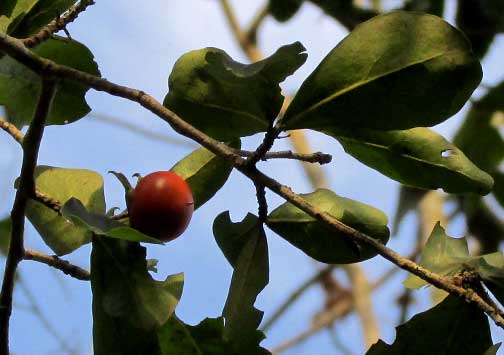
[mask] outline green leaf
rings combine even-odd
[[[27,37],[35,33],[50,22],[55,19],[58,15],[62,15],[67,10],[77,1],[74,0],[37,0],[35,6],[32,6],[28,12],[23,16],[22,20],[18,23],[14,29],[10,28],[9,29],[14,37],[20,38]]]
[[[504,139],[500,133],[499,128],[504,126],[504,82],[489,90],[485,96],[473,104],[465,119],[463,124],[456,134],[453,142],[458,147],[476,164],[481,168],[492,173],[504,159]]]
[[[290,203],[284,203],[268,216],[267,226],[292,244],[316,260],[324,263],[339,264],[353,263],[365,260],[377,255],[377,251],[366,245],[355,242],[348,236],[331,230],[318,221]],[[384,243],[388,241],[390,233],[387,224],[387,217],[382,211],[363,203],[342,197],[327,189],[318,189],[312,193],[300,195],[310,203],[343,223]]]
[[[83,226],[92,233],[97,235],[129,241],[138,242],[143,242],[157,244],[163,244],[160,240],[148,236],[124,224],[101,215],[88,212],[82,202],[75,198],[70,198],[64,205],[61,211],[62,216],[72,222],[76,225]]]
[[[438,223],[434,228],[423,250],[419,264],[433,272],[445,276],[453,276],[464,271],[471,271],[477,273],[484,283],[501,303],[504,301],[504,256],[502,252],[497,252],[479,256],[470,256],[466,239],[464,238],[452,238],[446,235],[445,230]],[[425,281],[414,275],[410,275],[404,283],[407,288],[419,288],[428,284]]]
[[[464,155],[462,151],[435,132],[427,128],[420,127],[408,130],[393,131],[356,130],[349,132],[325,132],[337,139],[343,146],[346,152],[366,165],[403,184],[424,189],[435,189],[440,188],[449,193],[476,193],[483,195],[490,193],[493,183],[492,177],[477,167]]]
[[[278,21],[283,22],[287,21],[295,15],[298,11],[302,4],[303,4],[304,0],[269,0],[269,11],[272,16]]]
[[[4,255],[3,256],[7,255],[8,247],[10,242],[11,224],[11,220],[9,216],[7,216],[7,217],[1,220],[0,221],[0,255]]]
[[[207,318],[194,327],[183,322],[174,315],[168,321],[158,332],[158,334],[162,355],[172,355],[176,354],[193,355],[236,355],[243,354],[234,348],[229,342],[224,339],[224,321],[223,317],[215,318]],[[271,353],[260,347],[248,348],[246,354],[249,355],[266,355]]]
[[[194,208],[195,210],[208,201],[224,185],[233,169],[233,165],[229,162],[211,152],[202,146],[201,148],[195,150],[176,164],[170,170],[183,178],[187,182],[191,189],[194,200]],[[229,145],[235,148],[240,148],[241,144],[239,140]]]
[[[453,276],[465,268],[464,264],[470,257],[467,242],[465,238],[452,238],[446,235],[445,231],[438,222],[434,228],[427,242],[424,247],[420,260],[420,265],[435,273],[445,276]],[[410,274],[407,280],[405,280],[404,285],[409,288],[419,288],[429,284],[415,275]]]
[[[269,282],[269,273],[268,250],[266,236],[263,228],[257,217],[250,214],[241,222],[232,223],[229,216],[229,212],[224,212],[215,219],[213,229],[217,243],[234,269],[231,285],[223,312],[225,320],[224,336],[240,353],[247,353],[248,349],[255,349],[265,336],[258,329],[264,312],[257,310],[254,305],[257,296]]]
[[[3,0],[0,4],[0,32],[6,33],[10,34],[21,21],[28,11],[35,6],[38,0]]]
[[[100,215],[105,215],[105,203],[102,177],[97,172],[81,169],[68,169],[46,166],[38,166],[35,173],[36,183],[38,190],[56,199],[63,204],[73,197],[81,201],[89,212]],[[68,254],[91,240],[91,234],[87,228],[75,225],[51,209],[36,201],[30,201],[26,213],[28,218],[48,246],[58,255]]]
[[[363,128],[381,130],[407,129],[419,126],[432,126],[445,120],[460,110],[482,78],[482,71],[479,63],[472,55],[470,45],[462,33],[437,16],[421,13],[397,11],[376,17],[360,25],[332,50],[302,85],[288,109],[284,119],[285,129],[296,129],[309,128],[318,130]]]
[[[95,355],[129,355],[144,354],[161,355],[157,335],[157,330],[166,323],[174,311],[182,294],[183,282],[183,274],[170,275],[163,281],[155,281],[148,272],[148,264],[146,258],[146,249],[138,244],[115,239],[96,237],[93,242],[93,248],[91,258],[91,283],[93,295],[93,331],[94,351]]]
[[[396,328],[397,334],[393,344],[389,345],[380,340],[368,350],[367,355],[393,355],[456,354],[475,355],[484,353],[492,344],[489,325],[486,315],[477,307],[454,295],[450,295],[441,303],[428,311],[417,314],[408,322]]]
[[[281,47],[272,56],[253,64],[247,65],[236,62],[222,50],[215,48],[208,48],[192,51],[183,55],[175,64],[169,79],[169,92],[165,98],[164,105],[182,117],[192,125],[214,138],[226,141],[266,131],[280,111],[284,99],[281,94],[279,83],[298,69],[306,60],[305,48],[298,42]]]
[[[41,86],[40,77],[29,69],[8,56],[4,56],[0,61],[0,105],[5,105],[12,123],[18,126],[29,124],[33,115]],[[89,87],[69,80],[63,80],[58,83],[56,94],[47,120],[47,125],[71,123],[85,116],[91,110],[84,97]],[[34,52],[38,55],[50,59],[59,64],[65,65],[91,74],[99,76],[100,73],[91,53],[88,48],[76,41],[59,39],[51,39],[35,47]]]

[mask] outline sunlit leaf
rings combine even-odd
[[[360,25],[332,50],[302,85],[285,114],[284,123],[286,129],[310,128],[318,130],[363,128],[380,130],[407,129],[420,126],[431,126],[446,120],[461,109],[481,80],[482,72],[480,64],[472,55],[470,44],[462,33],[440,18],[429,14],[397,11],[376,17]]]
[[[103,187],[103,178],[97,172],[81,169],[68,169],[45,166],[38,166],[35,173],[36,183],[38,190],[64,203],[73,197],[79,199],[90,213],[105,215],[105,203]],[[26,215],[35,228],[40,234],[46,244],[58,255],[68,254],[91,240],[91,232],[83,226],[77,226],[51,209],[38,202],[29,201]]]
[[[368,166],[401,183],[409,186],[427,189],[436,189],[440,188],[449,193],[476,193],[484,195],[489,193],[493,184],[493,180],[491,176],[477,167],[453,144],[445,140],[442,136],[427,128],[420,127],[407,130],[399,131],[356,130],[345,132],[327,132],[342,144],[346,152]]]
[[[64,205],[61,211],[62,216],[73,222],[76,225],[83,226],[94,234],[102,236],[136,242],[142,242],[158,244],[163,244],[160,240],[148,236],[124,224],[101,215],[90,213],[78,199],[70,198]]]
[[[28,10],[21,20],[14,28],[9,27],[12,36],[20,38],[26,37],[38,31],[59,15],[61,15],[75,3],[75,0],[37,0],[35,5]]]
[[[318,261],[326,263],[342,264],[362,261],[378,255],[376,250],[366,245],[355,242],[348,236],[330,229],[292,204],[287,202],[276,209],[269,214],[267,225],[284,239]],[[319,189],[312,193],[300,195],[310,203],[347,225],[378,240],[384,244],[388,241],[390,233],[387,224],[388,220],[386,215],[381,211],[373,207],[363,203],[339,196],[327,189]]]
[[[477,256],[470,256],[466,239],[464,238],[452,238],[446,235],[445,230],[438,223],[434,228],[423,250],[419,264],[431,271],[443,276],[453,276],[464,271],[476,273],[500,302],[504,302],[504,256],[502,252],[498,252]],[[406,287],[413,288],[418,288],[427,285],[427,282],[414,275],[410,275],[404,283]]]
[[[232,164],[221,157],[217,156],[203,147],[197,149],[177,163],[170,170],[183,178],[190,186],[194,200],[194,208],[195,210],[208,201],[226,182],[233,168]],[[239,140],[229,145],[239,149],[241,145]]]
[[[29,124],[33,115],[41,86],[41,80],[39,76],[25,66],[8,56],[4,56],[0,61],[0,104],[5,106],[9,114],[9,118],[15,125],[20,126]],[[56,93],[47,120],[47,125],[71,123],[85,116],[91,110],[85,99],[85,95],[89,88],[82,84],[68,80],[62,80],[58,82]],[[48,40],[36,47],[33,51],[39,56],[50,59],[59,64],[65,65],[91,74],[99,76],[100,72],[92,54],[87,47],[77,41],[64,39],[58,38]]]
[[[259,62],[248,65],[236,62],[222,50],[215,48],[208,48],[192,51],[185,54],[176,62],[169,79],[169,92],[165,98],[164,105],[182,117],[192,125],[213,137],[222,140],[230,140],[260,132],[266,131],[281,109],[284,98],[281,94],[279,84],[300,67],[306,60],[305,48],[298,42],[282,47],[269,57]]]

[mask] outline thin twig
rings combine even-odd
[[[242,49],[253,62],[261,60],[262,56],[259,51],[256,45],[252,42],[247,34],[242,30],[240,26],[233,10],[228,0],[220,0],[220,3],[223,10],[226,18],[233,33]]]
[[[352,296],[347,296],[333,306],[334,307],[320,315],[310,327],[294,337],[270,350],[272,354],[278,354],[300,343],[321,330],[324,329],[333,324],[335,319],[341,318],[350,312],[354,308]]]
[[[9,334],[9,322],[12,311],[12,304],[15,276],[18,264],[23,259],[24,251],[24,225],[25,213],[29,197],[35,193],[35,188],[34,173],[37,162],[38,153],[44,129],[44,125],[52,103],[56,88],[56,83],[52,80],[43,78],[40,94],[33,118],[23,142],[23,160],[19,185],[12,210],[11,215],[11,232],[9,249],[7,257],[4,275],[0,297],[0,355],[9,355],[9,346],[8,342]]]
[[[368,348],[378,340],[380,336],[379,327],[372,307],[371,296],[372,290],[370,284],[361,267],[357,264],[350,264],[345,267],[345,271],[353,287],[352,292],[353,301],[356,312],[360,319],[366,348]]]
[[[59,333],[48,320],[40,308],[35,297],[22,277],[18,274],[17,280],[17,284],[20,288],[24,290],[25,296],[30,304],[29,310],[36,315],[39,320],[48,333],[52,335],[59,343],[62,350],[69,354],[74,352],[75,350],[69,345],[64,337],[60,335],[60,331]]]
[[[111,124],[115,125],[128,130],[136,134],[141,135],[152,140],[156,140],[165,143],[181,145],[194,149],[196,147],[194,143],[188,140],[161,134],[144,128],[134,124],[119,119],[105,114],[91,112],[87,117],[92,117],[100,121]]]
[[[26,249],[24,255],[24,260],[30,260],[39,262],[50,266],[61,271],[66,274],[76,279],[86,281],[90,280],[90,272],[78,266],[74,265],[67,261],[62,259],[55,255],[48,255],[34,250]]]
[[[255,45],[257,42],[257,36],[258,30],[267,16],[269,15],[269,2],[267,2],[267,3],[263,5],[254,17],[245,33],[245,35],[249,43],[251,43]]]
[[[94,0],[82,0],[78,2],[78,3],[71,7],[69,9],[64,15],[58,16],[52,21],[41,29],[35,34],[29,37],[22,40],[23,44],[28,48],[32,48],[44,41],[48,39],[55,33],[61,30],[66,30],[66,26],[70,23],[74,21],[79,15],[81,13],[87,9],[87,7],[94,4]]]
[[[290,307],[303,293],[313,285],[319,282],[323,276],[330,273],[336,266],[334,265],[328,265],[316,273],[300,285],[297,289],[293,291],[290,295],[273,313],[268,320],[266,320],[261,328],[262,331],[265,332],[275,324],[275,323]]]
[[[16,126],[11,123],[6,121],[4,118],[0,117],[0,128],[2,129],[10,135],[20,144],[22,144],[22,142],[24,135]]]
[[[79,82],[100,91],[104,91],[112,95],[125,98],[138,103],[167,122],[179,133],[197,142],[212,152],[231,162],[236,169],[252,180],[260,183],[332,230],[339,233],[352,240],[370,246],[379,254],[399,267],[412,273],[435,286],[446,291],[464,298],[468,301],[474,303],[490,317],[494,320],[496,324],[504,329],[504,319],[498,315],[495,309],[489,305],[478,295],[454,284],[448,279],[430,271],[408,259],[403,257],[377,240],[343,223],[310,203],[287,187],[256,169],[252,169],[245,164],[245,160],[235,154],[227,145],[213,139],[186,122],[176,114],[165,107],[151,96],[142,91],[115,84],[99,77],[58,64],[52,61],[38,56],[26,48],[17,40],[3,33],[0,33],[0,49],[17,60],[38,73]]]
[[[59,213],[62,206],[61,202],[35,188],[35,192],[29,197],[43,204],[47,207]],[[13,125],[5,120],[0,116],[0,127],[10,134],[22,147],[24,137],[23,133]]]
[[[317,163],[321,165],[327,164],[332,161],[332,155],[321,152],[309,153],[306,154],[293,152],[294,151],[285,151],[268,152],[263,156],[261,160],[278,159],[288,159],[297,160],[309,163]],[[234,152],[239,155],[243,157],[252,157],[255,152],[236,149],[235,148]]]

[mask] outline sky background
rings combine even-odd
[[[94,54],[103,77],[116,83],[144,90],[161,101],[167,92],[167,78],[175,61],[185,52],[209,46],[223,49],[237,61],[248,62],[230,32],[218,2],[206,0],[174,0],[124,1],[99,0],[68,28],[73,38],[87,45]],[[129,176],[137,172],[144,175],[157,170],[167,170],[198,146],[188,139],[176,135],[167,124],[136,104],[91,90],[86,97],[94,113],[108,115],[150,131],[172,137],[171,143],[153,140],[115,125],[90,117],[69,125],[47,127],[40,151],[39,164],[70,168],[84,168],[96,171],[104,176],[107,207],[125,207],[122,186],[107,170],[121,171]],[[148,245],[148,257],[159,259],[157,279],[183,271],[185,275],[184,293],[176,313],[187,323],[194,324],[207,317],[220,316],[233,271],[216,245],[211,230],[213,220],[220,212],[230,210],[233,221],[240,221],[248,212],[257,213],[254,185],[234,171],[228,182],[216,196],[196,212],[188,229],[180,238],[163,246]],[[39,263],[23,262],[21,266],[21,284],[16,289],[14,310],[11,323],[11,350],[14,355],[65,354],[59,341],[30,309],[29,291],[46,319],[76,355],[92,354],[91,292],[89,283],[74,280]],[[286,93],[293,93],[320,61],[346,34],[344,28],[307,2],[290,22],[281,25],[268,17],[259,33],[260,48],[267,56],[282,45],[301,40],[309,55],[306,64],[281,85]],[[398,184],[346,155],[335,139],[310,131],[309,138],[314,150],[333,154],[333,162],[323,168],[332,189],[339,194],[374,206],[382,210],[392,219],[398,192]],[[270,283],[259,296],[255,307],[265,311],[265,319],[299,285],[315,272],[317,265],[305,255],[268,230],[267,234],[270,253]],[[262,346],[273,347],[309,327],[312,315],[323,308],[324,298],[319,286],[311,288],[269,332]],[[21,149],[7,134],[0,134],[0,219],[9,213],[14,197],[13,183],[20,169]],[[400,271],[386,287],[380,289],[372,298],[380,325],[382,340],[393,342],[399,314],[394,300],[404,291],[400,284],[407,276]],[[266,173],[290,186],[299,194],[313,191],[301,167],[296,161],[276,161],[259,165]],[[353,355],[364,353],[361,330],[356,316],[352,314],[336,324],[335,331]],[[339,354],[326,330],[283,354],[289,355],[320,354]],[[484,84],[492,85],[502,81],[504,74],[499,61],[504,49],[504,39],[498,36],[491,51],[484,61]],[[408,215],[388,245],[402,254],[409,254],[416,229],[414,216]],[[370,280],[375,280],[392,266],[389,262],[377,257],[362,263]],[[242,22],[246,25],[263,1],[232,1]],[[27,223],[26,247],[52,254],[31,226]],[[85,246],[65,258],[78,265],[89,268],[90,246]],[[463,112],[435,128],[449,139],[462,121]],[[410,315],[429,307],[429,289],[415,291],[420,296],[410,311]],[[466,227],[459,219],[446,230],[450,236],[462,236]],[[262,141],[262,134],[243,139],[243,148],[252,150]],[[277,196],[267,193],[270,211],[282,202]],[[275,150],[291,149],[287,139],[276,141]],[[453,19],[453,2],[448,1],[447,17]],[[503,335],[493,331],[495,342],[504,340]],[[477,89],[476,96],[485,91]]]

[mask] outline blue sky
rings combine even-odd
[[[141,3],[98,0],[77,22],[69,26],[72,37],[86,44],[93,52],[104,77],[114,82],[145,90],[161,101],[167,91],[167,78],[176,59],[189,50],[210,46],[223,49],[237,61],[247,62],[231,35],[217,1],[199,0],[146,1]],[[212,200],[196,212],[188,229],[182,237],[164,246],[148,246],[148,257],[159,259],[158,279],[183,270],[186,280],[184,292],[177,314],[185,321],[194,324],[205,318],[219,316],[224,304],[232,271],[213,239],[211,228],[214,217],[222,211],[229,210],[234,221],[240,220],[249,212],[256,212],[255,190],[246,178],[234,171],[227,184]],[[104,176],[107,207],[124,206],[122,186],[106,171],[115,170],[129,175],[138,172],[144,175],[154,170],[167,170],[196,146],[186,139],[184,144],[170,144],[150,140],[135,133],[93,118],[87,118],[69,125],[48,127],[41,148],[39,164],[95,170]],[[24,262],[21,267],[23,281],[31,291],[49,322],[80,355],[92,353],[91,324],[91,294],[89,284],[66,277],[40,264]],[[272,54],[279,46],[300,40],[309,54],[306,64],[283,84],[284,91],[292,94],[319,62],[344,36],[344,29],[315,7],[306,4],[292,22],[280,25],[268,17],[258,36],[264,54]],[[309,133],[314,150],[333,154],[333,162],[324,168],[332,189],[341,195],[367,203],[381,209],[392,219],[399,185],[347,156],[336,141],[321,134]],[[287,295],[315,271],[314,262],[268,230],[270,254],[270,283],[259,297],[257,307],[265,311],[267,317]],[[60,346],[32,313],[27,310],[30,301],[19,286],[16,291],[11,336],[12,353],[17,355],[56,354]],[[109,115],[158,133],[175,136],[170,127],[136,104],[90,90],[87,97],[94,112]],[[309,326],[312,315],[323,307],[323,295],[318,287],[313,287],[267,335],[264,345],[271,348]],[[0,201],[0,217],[7,214],[13,202],[13,182],[19,171],[21,153],[19,148],[6,134],[0,134],[0,150],[5,158],[0,160]],[[407,276],[401,271],[386,288],[381,289],[373,300],[384,340],[393,341],[398,313],[393,301],[402,291],[400,283]],[[275,161],[271,163],[261,163],[261,169],[290,186],[298,193],[310,192],[311,188],[299,164],[291,161]],[[353,354],[363,353],[362,338],[357,318],[352,314],[335,325],[339,335]],[[284,354],[293,355],[336,353],[329,334],[325,331]],[[484,83],[491,86],[504,78],[498,58],[502,56],[504,41],[499,37],[492,51],[484,62]],[[395,250],[408,255],[415,231],[414,220],[410,214],[404,221],[398,234],[388,244]],[[363,264],[370,279],[375,279],[391,266],[387,261],[377,257]],[[245,23],[263,1],[234,1],[240,19]],[[51,253],[34,230],[28,224],[26,242],[29,248]],[[463,115],[457,115],[435,129],[449,138],[461,122]],[[86,246],[66,258],[88,269],[90,248]],[[422,297],[410,308],[412,313],[429,307],[428,290],[421,290]],[[260,143],[262,135],[245,138],[243,145],[251,150]],[[454,223],[448,230],[449,235],[462,236],[464,229],[463,223]],[[282,200],[268,192],[268,201],[271,209],[280,204]],[[279,150],[290,149],[288,140],[279,140],[274,148]],[[495,341],[503,340],[502,334],[495,333]]]

